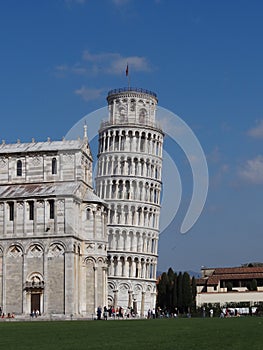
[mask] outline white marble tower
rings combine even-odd
[[[107,97],[109,112],[109,120],[102,123],[99,132],[99,143],[96,185],[97,195],[105,200],[108,204],[108,262],[109,266],[108,273],[108,303],[116,308],[121,307],[125,309],[132,308],[137,315],[144,316],[148,309],[155,308],[156,296],[156,275],[160,209],[162,157],[163,139],[164,134],[155,121],[157,100],[156,94],[147,90],[129,87],[110,91]]]

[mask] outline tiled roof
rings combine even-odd
[[[207,281],[207,285],[217,285],[219,283],[220,279],[218,276],[212,276],[208,277]]]
[[[263,279],[263,273],[253,273],[249,274],[232,274],[220,275],[215,275],[208,277],[207,281],[207,285],[213,285],[218,284],[220,280],[244,280],[259,279]]]
[[[197,280],[197,284],[200,285],[205,285],[203,284],[212,285],[216,285],[222,280],[240,280],[263,279],[263,267],[235,267],[231,268],[215,268],[211,276],[206,277],[198,279]]]
[[[215,268],[214,274],[218,275],[225,274],[223,275],[230,274],[242,274],[259,273],[263,273],[263,267],[231,267],[229,268]]]
[[[90,188],[86,188],[83,196],[81,186],[84,186],[79,182],[73,181],[71,182],[62,182],[50,183],[14,185],[4,185],[0,186],[0,199],[5,200],[11,199],[36,198],[54,196],[69,196],[73,195],[78,197],[85,202],[89,202],[102,203],[105,205],[107,203],[97,196]]]
[[[89,189],[87,189],[86,194],[84,196],[83,200],[88,202],[103,203],[104,205],[108,205],[107,204],[104,200],[97,196],[94,192]]]
[[[207,278],[198,278],[197,280],[196,278],[196,283],[198,286],[205,285],[207,280]]]
[[[51,151],[74,150],[82,148],[82,147],[86,141],[82,139],[77,139],[79,140],[72,140],[52,141],[40,142],[22,143],[6,144],[4,143],[0,144],[0,154],[15,153],[30,152]]]
[[[79,186],[78,182],[63,182],[59,183],[43,183],[39,184],[8,185],[4,185],[0,186],[0,198],[7,199],[25,198],[36,197],[57,196],[74,194]]]

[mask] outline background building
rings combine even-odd
[[[155,121],[157,98],[156,94],[150,91],[136,88],[126,88],[109,91],[107,99],[109,108],[109,120],[102,123],[99,132],[99,145],[96,184],[97,195],[105,200],[108,204],[108,261],[109,265],[108,276],[108,302],[115,307],[133,308],[136,313],[143,315],[150,309],[155,308],[156,296],[156,275],[159,228],[163,135],[162,131]]]
[[[8,144],[0,144],[0,302],[3,312],[27,315],[34,309],[38,309],[42,315],[91,316],[98,305],[107,305],[107,251],[106,212],[105,203],[92,192],[92,158],[85,130],[84,139],[72,141],[39,142]]]
[[[225,268],[202,268],[202,277],[197,280],[197,292],[196,301],[198,307],[209,303],[213,304],[218,303],[222,306],[231,303],[248,303],[252,306],[263,301],[263,268],[262,264],[251,266],[231,267]]]

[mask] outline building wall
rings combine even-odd
[[[157,99],[155,94],[138,89],[125,91],[125,89],[111,91],[108,96],[109,114],[109,120],[102,123],[99,133],[99,146],[96,185],[96,193],[108,203],[108,237],[109,241],[108,260],[109,267],[108,272],[108,303],[117,308],[132,308],[141,316],[146,315],[148,310],[155,307],[156,295],[156,270],[158,249],[161,182],[163,133],[156,123],[155,118]]]
[[[200,307],[204,304],[206,303],[210,303],[212,304],[216,303],[220,303],[221,306],[223,306],[227,303],[232,303],[249,302],[251,306],[255,303],[262,302],[263,300],[263,292],[257,291],[258,292],[254,292],[250,291],[252,292],[231,292],[223,293],[225,292],[215,293],[201,293],[197,294],[196,299],[197,306]]]
[[[13,151],[8,149],[8,145],[7,144],[5,152],[0,159],[0,183],[4,184],[9,183],[30,183],[62,181],[71,181],[83,179],[90,187],[92,184],[92,161],[88,156],[79,149],[77,153],[74,149],[69,151],[65,150],[50,152],[35,152],[32,154],[28,154],[24,152],[11,154],[8,152]],[[21,160],[22,168],[22,172],[21,176],[17,176],[17,162]],[[56,162],[56,173],[52,173],[52,162],[55,158]],[[17,151],[19,151],[19,143],[18,145]]]
[[[107,237],[106,222],[107,210],[105,204],[93,194],[92,184],[92,161],[87,140],[80,141],[64,141],[52,143],[0,145],[0,302],[3,312],[19,315],[29,315],[34,305],[38,307],[42,315],[50,317],[50,315],[64,316],[92,317],[98,305],[106,306],[107,298],[106,290],[107,280],[106,270],[107,266]],[[55,174],[51,174],[54,170],[54,158],[56,167]]]

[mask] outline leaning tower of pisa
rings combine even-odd
[[[148,309],[154,309],[156,300],[156,275],[160,208],[163,132],[155,121],[157,100],[157,95],[153,92],[142,89],[129,87],[110,91],[107,97],[109,113],[109,121],[102,122],[99,132],[99,144],[97,170],[96,187],[97,194],[108,203],[108,303],[116,308],[121,307],[129,312],[132,308],[137,315],[144,316]]]

